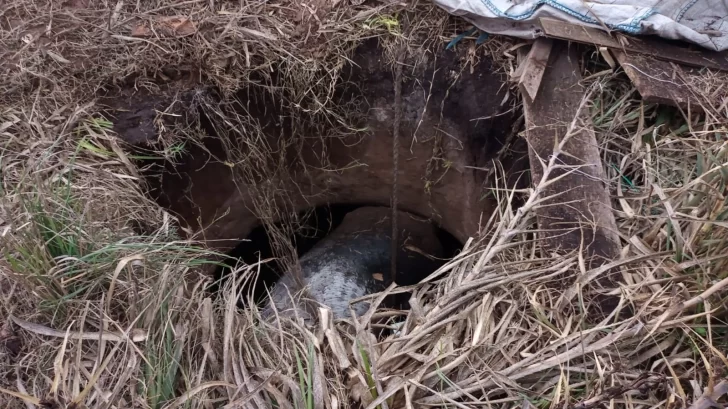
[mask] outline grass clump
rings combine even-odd
[[[601,151],[621,243],[621,253],[608,270],[619,277],[609,289],[586,290],[583,281],[608,272],[586,268],[580,254],[551,255],[534,236],[539,186],[523,191],[493,190],[499,210],[483,223],[483,234],[469,241],[461,253],[414,290],[418,308],[404,316],[397,332],[377,340],[369,322],[336,325],[326,322],[318,329],[261,323],[256,311],[237,309],[244,284],[257,279],[261,264],[240,265],[216,295],[207,291],[213,282],[205,272],[223,257],[181,234],[183,226],[150,198],[138,164],[177,162],[198,141],[189,136],[200,129],[162,129],[162,147],[146,154],[123,149],[95,101],[128,83],[152,93],[163,91],[153,77],[172,79],[175,66],[191,67],[220,93],[222,104],[207,100],[203,91],[193,96],[216,132],[247,142],[226,164],[233,169],[247,163],[240,180],[260,182],[256,212],[272,221],[289,217],[279,186],[265,181],[286,162],[277,148],[261,144],[262,125],[224,98],[247,86],[267,87],[287,116],[280,122],[298,130],[323,122],[342,132],[359,132],[336,105],[333,87],[353,47],[363,38],[381,35],[391,63],[401,41],[423,51],[445,46],[454,25],[428,4],[351,5],[327,3],[315,10],[297,3],[243,1],[238,9],[223,2],[104,2],[12,0],[0,14],[0,69],[7,73],[0,82],[0,366],[0,395],[8,407],[169,408],[247,407],[332,408],[360,404],[374,408],[442,406],[465,407],[673,407],[714,400],[722,404],[728,367],[726,191],[728,148],[723,77],[707,72],[689,86],[701,97],[701,113],[646,103],[618,70],[594,69],[585,77],[595,91],[587,105]],[[605,294],[618,298],[618,308],[606,316],[599,315],[598,297]],[[482,44],[510,63],[513,50],[495,43]],[[273,87],[272,72],[284,79],[285,89]],[[282,238],[280,256],[290,249]]]

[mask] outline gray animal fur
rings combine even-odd
[[[349,302],[354,299],[381,291],[390,280],[391,224],[391,209],[382,207],[364,207],[348,213],[339,227],[321,241],[311,250],[300,258],[301,279],[305,288],[302,292],[292,273],[285,273],[271,290],[270,299],[262,311],[263,319],[272,319],[275,315],[274,304],[279,316],[293,317],[298,316],[308,323],[313,323],[316,303],[328,306],[336,319],[350,317]],[[412,284],[408,278],[411,269],[425,269],[433,263],[421,254],[407,249],[415,247],[424,253],[437,257],[441,256],[442,250],[433,225],[428,222],[415,219],[412,215],[399,211],[398,215],[399,245],[397,283],[405,285]],[[369,303],[362,302],[351,305],[357,317],[365,314],[369,308]],[[373,274],[380,274],[384,280],[376,280]]]

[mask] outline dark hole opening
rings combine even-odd
[[[334,204],[327,206],[317,207],[311,210],[308,217],[304,218],[301,228],[290,238],[299,258],[311,249],[329,233],[341,224],[346,214],[362,206],[347,204]],[[274,258],[275,256],[267,230],[263,224],[256,228],[230,252],[224,266],[219,267],[215,272],[215,286],[211,289],[216,292],[226,284],[227,280],[233,278],[231,273],[235,265],[239,262],[249,265],[257,263],[261,260]],[[260,306],[266,300],[267,294],[266,290],[272,286],[285,271],[285,266],[277,260],[260,264],[260,273],[257,280],[243,284],[239,291],[238,307],[246,308],[250,299]],[[462,245],[453,235],[441,228],[437,228],[437,237],[442,245],[444,257],[439,264],[441,265],[453,257],[462,249]],[[416,271],[412,281],[419,282],[434,271]],[[406,302],[400,308],[407,308]]]

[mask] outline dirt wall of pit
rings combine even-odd
[[[269,88],[252,85],[222,103],[215,90],[186,79],[173,81],[155,92],[130,90],[106,100],[114,115],[115,128],[122,139],[138,147],[158,143],[160,135],[156,112],[174,113],[160,117],[170,130],[180,126],[194,127],[198,117],[201,137],[177,161],[148,167],[147,174],[153,193],[162,205],[177,215],[190,230],[197,232],[214,247],[228,249],[245,236],[264,218],[260,213],[261,205],[278,209],[272,217],[333,203],[389,206],[391,202],[393,173],[394,74],[379,43],[371,39],[356,49],[352,59],[342,69],[333,94],[348,125],[320,121],[321,116],[300,109],[294,116]],[[496,72],[489,58],[466,50],[411,53],[404,62],[402,92],[403,105],[398,173],[398,208],[432,219],[462,242],[475,235],[496,207],[492,189],[527,183],[525,145],[516,134],[520,113],[503,74]],[[226,120],[225,116],[245,119],[245,125]],[[240,133],[247,127],[255,127],[256,133]]]

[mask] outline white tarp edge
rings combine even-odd
[[[568,0],[435,0],[433,1],[451,14],[463,17],[485,32],[531,39],[540,36],[539,19],[544,17],[597,28],[608,27],[613,30],[635,35],[645,35],[652,34],[668,39],[688,41],[712,50],[721,51],[728,49],[728,0],[596,0],[590,1]]]

